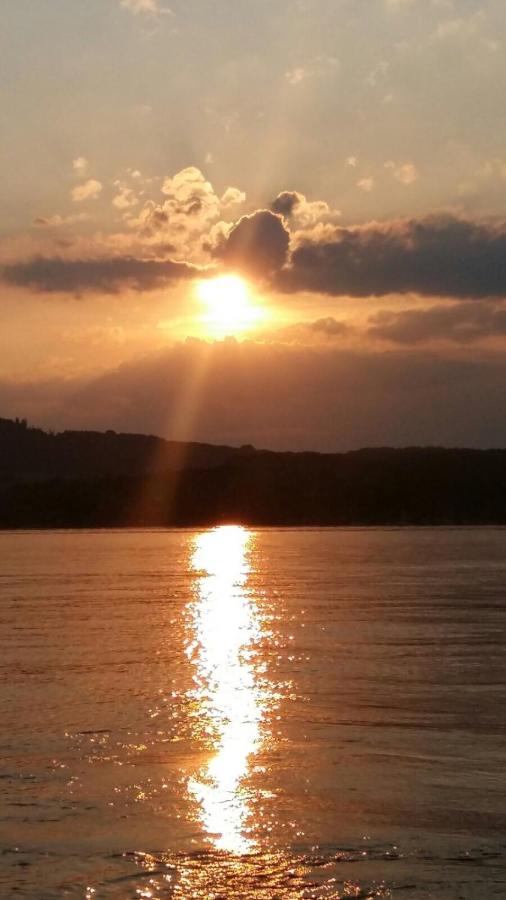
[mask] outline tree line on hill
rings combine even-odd
[[[0,528],[60,528],[144,526],[204,526],[226,522],[239,522],[253,526],[454,525],[506,524],[506,451],[427,447],[367,449],[333,454],[276,452],[257,450],[250,446],[240,448],[165,441],[154,436],[70,431],[54,434],[29,427],[22,421],[0,420]]]

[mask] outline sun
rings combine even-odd
[[[197,296],[206,309],[205,313],[202,318],[208,332],[215,336],[222,336],[231,335],[245,331],[257,322],[262,316],[262,311],[252,298],[249,286],[240,276],[229,274],[199,281],[197,285]]]

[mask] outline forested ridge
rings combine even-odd
[[[155,436],[79,431],[66,431],[54,434],[28,427],[25,421],[0,419],[0,528],[29,528],[206,525],[225,522],[240,522],[250,525],[446,525],[506,524],[506,449],[483,450],[433,447],[375,448],[332,454],[259,451],[248,445],[238,448],[207,444],[169,442]]]

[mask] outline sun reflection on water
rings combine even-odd
[[[248,588],[252,534],[240,526],[223,526],[197,536],[191,564],[197,574],[196,597],[190,608],[191,622],[191,639],[187,646],[187,654],[195,668],[193,696],[197,703],[203,732],[210,739],[212,754],[203,769],[188,781],[189,792],[198,803],[201,824],[215,849],[241,854],[253,851],[256,845],[254,839],[248,835],[248,821],[252,814],[251,803],[244,782],[249,773],[251,756],[258,750],[262,741],[262,722],[268,702],[268,695],[261,683],[254,648],[261,635],[261,622],[254,597]]]

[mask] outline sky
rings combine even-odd
[[[107,429],[156,433],[167,437],[285,449],[343,450],[382,445],[506,446],[506,119],[504,115],[506,12],[505,0],[85,0],[6,0],[0,41],[0,94],[2,197],[0,225],[0,417],[20,416],[41,427]]]

